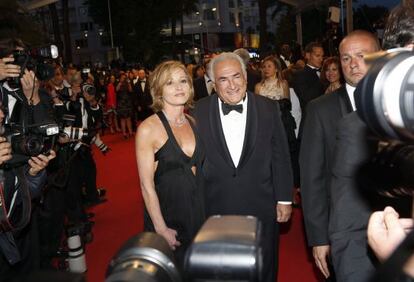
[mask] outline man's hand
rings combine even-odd
[[[48,165],[49,161],[55,158],[57,156],[56,155],[55,151],[51,150],[50,151],[48,156],[41,154],[37,156],[33,157],[30,158],[28,162],[30,166],[29,173],[31,176],[35,176]]]
[[[11,150],[12,152],[11,145],[9,142],[8,143],[5,137],[0,137],[0,165],[1,165],[8,160],[10,160],[12,157]]]
[[[6,57],[1,59],[0,60],[0,81],[6,79],[6,78],[19,77],[20,73],[20,66],[12,64],[10,63],[14,61],[14,58],[12,57]]]
[[[403,240],[408,232],[412,229],[414,224],[413,219],[409,218],[399,218],[399,214],[391,207],[386,207],[384,211],[374,212],[370,217],[367,230],[368,242],[370,246],[374,251],[377,257],[381,260],[386,260]]]
[[[40,101],[38,90],[39,90],[39,83],[33,71],[29,71],[25,69],[23,76],[20,80],[21,81],[22,89],[28,101],[33,103],[31,104],[35,105],[38,104]]]
[[[287,222],[290,218],[292,212],[292,208],[291,204],[277,204],[276,208],[277,216],[277,222],[281,223],[283,222]]]
[[[313,250],[313,256],[315,260],[316,265],[325,277],[327,279],[330,275],[328,264],[328,259],[330,255],[330,246],[328,245],[322,245],[320,246],[314,246],[312,252]]]

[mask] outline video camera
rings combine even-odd
[[[379,52],[366,57],[366,61],[369,66],[368,72],[358,85],[355,92],[355,100],[358,115],[384,144],[368,165],[367,172],[375,182],[376,189],[397,196],[409,194],[410,196],[414,190],[414,91],[414,51],[403,48]]]
[[[52,65],[47,62],[51,59],[56,59],[58,56],[58,48],[54,45],[49,45],[30,49],[18,50],[13,51],[14,62],[11,64],[19,65],[21,69],[20,76],[16,78],[11,79],[12,88],[19,85],[19,80],[23,75],[26,68],[33,71],[39,80],[44,81],[50,79],[54,76],[54,69]]]

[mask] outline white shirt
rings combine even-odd
[[[351,103],[353,110],[354,112],[356,109],[355,100],[354,96],[354,92],[356,88],[352,86],[347,83],[346,84],[346,88],[347,94]]]
[[[243,147],[245,136],[246,125],[247,115],[247,104],[248,96],[246,93],[246,98],[238,103],[243,105],[243,109],[242,114],[234,110],[226,115],[223,114],[222,109],[222,103],[220,99],[217,99],[219,104],[219,110],[223,131],[225,137],[226,143],[235,167],[237,167],[239,163]]]

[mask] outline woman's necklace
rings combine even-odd
[[[168,122],[172,125],[176,127],[182,127],[187,121],[187,120],[184,113],[182,115],[179,119],[178,121],[170,119],[164,110],[161,112],[163,112]]]

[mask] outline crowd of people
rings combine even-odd
[[[368,129],[356,113],[354,90],[369,70],[363,56],[382,50],[377,36],[367,31],[357,30],[346,35],[340,43],[338,56],[326,57],[321,43],[311,42],[305,46],[302,57],[294,57],[288,43],[281,46],[279,53],[270,54],[259,61],[251,58],[248,51],[243,48],[210,56],[198,64],[184,64],[173,60],[162,62],[152,70],[139,66],[128,68],[81,68],[71,64],[63,66],[55,62],[50,65],[50,78],[39,81],[34,70],[29,70],[14,61],[15,50],[25,50],[23,42],[10,38],[0,41],[0,84],[1,96],[0,119],[4,134],[0,137],[1,193],[0,203],[6,203],[0,213],[0,278],[8,280],[40,268],[50,268],[53,260],[62,248],[61,242],[67,228],[79,228],[85,241],[93,225],[93,214],[87,212],[87,207],[105,202],[105,189],[96,186],[96,168],[91,146],[97,146],[104,155],[111,149],[102,142],[101,135],[120,133],[125,140],[135,135],[136,157],[141,189],[145,205],[144,230],[160,234],[174,251],[178,268],[183,271],[186,251],[205,220],[213,214],[256,216],[261,221],[260,246],[263,257],[262,281],[274,282],[277,278],[279,225],[290,220],[296,194],[300,193],[308,244],[311,248],[316,266],[328,281],[369,281],[379,264],[368,242],[381,260],[388,256],[412,226],[412,220],[399,220],[397,211],[404,212],[406,202],[361,191],[358,168],[369,160],[379,145],[367,136]],[[412,47],[414,39],[413,7],[400,5],[391,14],[383,40],[383,47]],[[18,151],[17,142],[27,142],[28,138],[18,139],[8,132],[18,124],[22,135],[38,132],[26,129],[56,124],[60,132],[53,138],[43,138],[40,152]],[[395,242],[386,244],[389,221],[398,227],[399,235]],[[375,210],[382,209],[388,204],[394,207],[375,214],[371,220],[374,224],[368,228],[369,217]],[[395,29],[395,21],[408,21],[403,30]],[[380,229],[382,237],[375,236],[375,231]],[[409,277],[413,272],[404,270]]]

